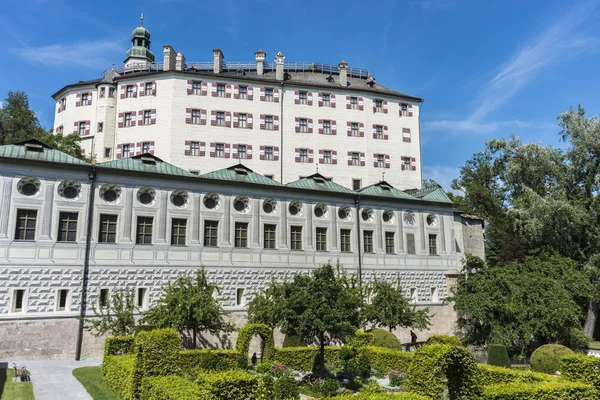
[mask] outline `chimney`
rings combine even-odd
[[[175,70],[176,64],[176,54],[173,48],[169,45],[165,45],[163,49],[164,59],[164,63],[163,70],[166,71]]]
[[[175,69],[178,71],[183,71],[185,66],[185,58],[183,54],[179,51],[176,56],[176,64]]]
[[[214,74],[218,74],[222,72],[224,67],[224,57],[223,53],[219,48],[215,48],[214,50],[213,48],[214,64]]]
[[[264,73],[264,62],[266,58],[266,54],[264,51],[260,50],[255,53],[256,64],[257,66],[257,75],[261,77]]]
[[[338,65],[339,76],[340,84],[341,86],[345,87],[348,85],[347,74],[347,65],[348,65],[343,59]]]
[[[276,70],[276,79],[282,81],[284,80],[284,62],[285,56],[280,52],[278,52],[275,58]]]

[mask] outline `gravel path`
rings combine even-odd
[[[17,366],[25,365],[30,372],[33,385],[34,396],[36,400],[90,400],[92,399],[84,388],[72,374],[73,369],[88,366],[96,366],[101,365],[102,359],[88,359],[81,361],[55,360],[39,360],[17,361]],[[12,367],[13,363],[9,361],[9,367]]]

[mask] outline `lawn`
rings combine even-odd
[[[31,382],[12,382],[12,378],[14,375],[14,369],[0,369],[0,400],[34,400],[33,391],[33,387]]]
[[[84,367],[73,370],[73,374],[84,387],[94,400],[119,400],[120,396],[116,393],[105,384],[102,378],[101,367],[99,366],[95,366],[93,367]]]

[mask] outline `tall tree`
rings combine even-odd
[[[256,295],[248,304],[248,322],[254,324],[264,324],[273,329],[277,328],[280,320],[276,302],[283,286],[275,281],[272,281],[268,287]]]
[[[105,334],[112,336],[122,336],[133,335],[135,332],[136,322],[134,314],[139,311],[135,304],[135,297],[134,292],[131,288],[130,290],[123,290],[115,291],[110,298],[106,299],[106,304],[94,304],[92,308],[94,313],[94,318],[83,318],[84,328],[96,336],[101,336]]]
[[[160,327],[170,327],[176,329],[181,333],[191,333],[194,348],[197,348],[197,335],[201,332],[208,332],[214,335],[218,335],[222,332],[232,332],[234,328],[226,319],[229,314],[224,311],[218,300],[212,296],[220,291],[217,286],[209,283],[204,269],[202,268],[193,276],[184,275],[180,276],[173,282],[163,287],[163,294],[154,306],[144,315],[144,322]]]

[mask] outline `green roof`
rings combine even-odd
[[[280,183],[263,175],[254,172],[249,168],[242,164],[238,164],[227,168],[210,172],[199,176],[202,178],[235,182],[242,182],[274,186],[282,186]]]
[[[391,185],[384,181],[379,182],[365,187],[358,190],[361,195],[365,195],[385,197],[390,197],[404,199],[417,200],[417,198],[405,192],[398,189],[392,187]]]
[[[450,200],[446,193],[440,185],[436,184],[424,185],[421,189],[413,189],[405,191],[409,193],[418,199],[427,201],[438,202],[453,204],[452,200]]]
[[[96,165],[97,168],[106,168],[131,171],[155,173],[159,174],[168,175],[190,177],[195,177],[197,176],[185,170],[163,161],[159,158],[147,153],[144,154],[118,160],[101,163]]]
[[[288,187],[311,190],[325,191],[341,193],[354,193],[353,191],[326,178],[320,174],[316,173],[316,174],[291,182],[285,185]]]
[[[59,163],[75,165],[89,166],[90,164],[87,163],[70,155],[54,149],[37,140],[34,139],[13,144],[0,146],[0,157],[17,159],[30,160],[45,162]]]

